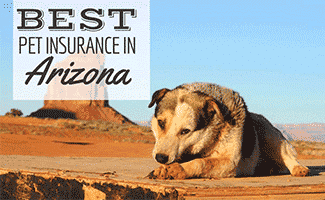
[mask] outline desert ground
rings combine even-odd
[[[30,181],[38,178],[44,181],[58,179],[76,181],[83,184],[82,189],[84,199],[100,198],[113,199],[131,199],[125,196],[126,192],[120,194],[113,197],[111,193],[116,190],[106,185],[111,184],[126,188],[133,188],[131,193],[138,192],[134,188],[143,188],[139,194],[144,195],[148,198],[161,199],[257,199],[263,198],[270,199],[325,199],[325,143],[315,142],[295,141],[291,142],[297,150],[300,162],[310,168],[312,172],[310,177],[293,177],[286,175],[267,177],[235,178],[219,180],[203,179],[195,179],[180,181],[167,180],[167,181],[146,179],[146,175],[158,166],[151,155],[154,144],[154,138],[149,127],[129,124],[123,125],[102,121],[90,121],[59,119],[42,119],[27,117],[14,117],[0,116],[0,168],[1,184],[7,184],[9,180],[19,179],[21,185],[29,185]],[[39,199],[45,198],[45,194],[36,180],[31,187],[26,186],[22,193],[26,195],[26,188],[38,195]],[[7,193],[3,190],[2,195]]]

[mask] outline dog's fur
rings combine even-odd
[[[261,176],[277,174],[290,171],[293,176],[304,176],[309,173],[309,169],[301,165],[297,162],[295,150],[293,148],[283,136],[281,132],[274,127],[270,122],[261,115],[249,112],[242,97],[236,92],[230,89],[213,84],[203,83],[191,83],[182,85],[172,90],[166,89],[162,89],[155,92],[149,105],[149,108],[156,104],[155,112],[152,121],[152,128],[156,141],[152,156],[162,165],[149,174],[149,178],[170,179],[179,179],[199,177],[214,178],[241,176]]]

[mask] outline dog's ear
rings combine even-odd
[[[170,89],[165,88],[155,91],[153,95],[152,96],[151,102],[149,103],[148,107],[151,108],[155,103],[158,104],[167,92],[171,90],[168,90]]]
[[[227,122],[232,125],[235,125],[235,121],[231,115],[231,113],[229,109],[224,105],[217,101],[209,97],[207,99],[207,105],[208,103],[207,109],[210,116],[211,114],[212,118],[214,114],[217,114],[220,119]]]
[[[211,118],[212,118],[216,113],[218,117],[222,120],[224,120],[224,117],[219,107],[221,106],[219,105],[218,107],[218,103],[214,100],[212,98],[208,97],[207,99],[206,97],[206,104],[208,117]]]

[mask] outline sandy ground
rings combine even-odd
[[[23,155],[46,156],[55,157],[59,156],[92,157],[141,157],[146,158],[151,157],[151,153],[153,148],[153,144],[124,142],[117,142],[122,140],[131,138],[135,141],[144,138],[149,140],[153,140],[153,137],[142,135],[122,136],[96,133],[96,131],[90,130],[86,130],[68,129],[60,126],[57,120],[47,120],[34,118],[0,117],[0,131],[2,131],[0,135],[0,155]],[[68,122],[77,124],[81,122],[71,120]]]
[[[9,134],[0,134],[0,155],[30,155],[39,156],[58,157],[62,156],[81,157],[136,157],[147,158],[151,157],[153,146],[153,144],[134,143],[124,142],[118,142],[104,139],[82,138],[62,138],[47,136],[19,135]]]

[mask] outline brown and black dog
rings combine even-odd
[[[277,174],[289,172],[294,176],[306,176],[309,172],[308,168],[299,164],[296,158],[296,153],[294,149],[284,137],[281,132],[277,129],[266,119],[261,115],[249,112],[242,97],[236,92],[230,89],[214,84],[204,83],[191,83],[182,85],[172,90],[166,89],[162,89],[155,92],[149,105],[149,108],[156,104],[155,112],[152,121],[152,128],[156,141],[153,153],[154,159],[162,165],[149,174],[149,178],[167,179],[204,178],[213,178],[247,176],[261,176]]]

